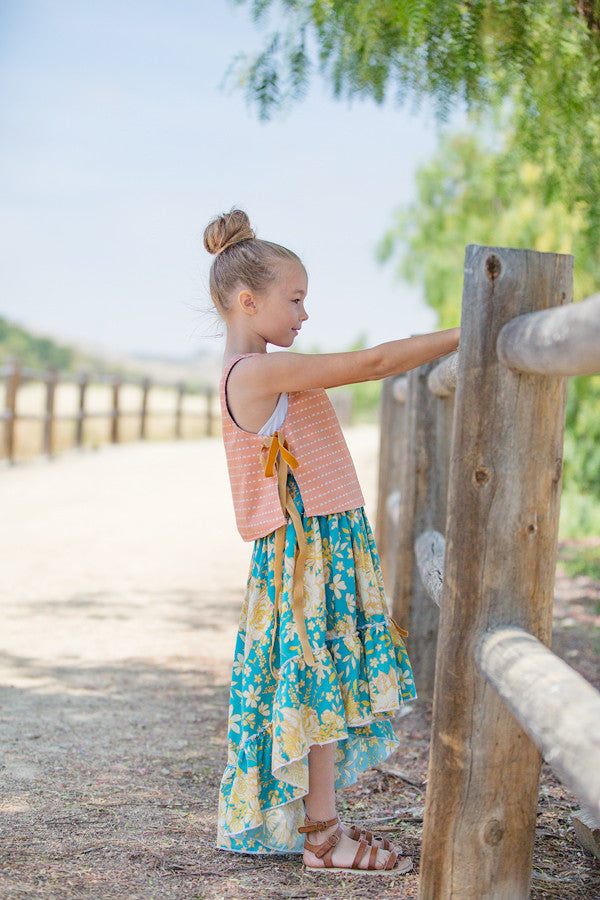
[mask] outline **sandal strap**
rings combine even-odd
[[[376,840],[382,841],[381,845],[378,849],[388,850],[389,851],[393,849],[393,846],[387,837],[376,834],[366,829],[360,828],[356,824],[350,827],[350,837],[354,840],[358,841],[362,838],[371,844]]]
[[[370,851],[369,860],[367,865],[367,869],[372,870],[376,869],[376,862],[378,849],[375,845],[370,845]]]
[[[340,819],[337,815],[333,818],[329,820],[312,820],[307,814],[305,817],[304,825],[298,828],[298,832],[303,833],[318,832],[323,831],[337,823]]]
[[[360,868],[359,864],[363,856],[369,845],[365,840],[361,839],[359,845],[352,863],[352,868]]]
[[[392,869],[395,865],[398,856],[397,852],[392,850],[389,855],[383,868],[387,870]]]
[[[340,825],[335,832],[331,835],[321,844],[313,844],[305,840],[305,848],[314,853],[318,858],[323,859],[325,867],[333,867],[332,857],[333,851],[343,833]]]

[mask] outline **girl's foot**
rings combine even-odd
[[[395,849],[392,843],[387,838],[372,834],[372,837],[370,841],[365,835],[364,839],[367,840],[372,845],[382,849],[389,850]],[[349,826],[340,821],[340,825],[343,831],[348,837],[352,837],[354,834],[354,839],[357,840],[357,832],[370,833],[367,829],[362,829],[358,826]]]
[[[338,842],[333,849],[331,860],[333,866],[346,867],[351,866],[359,848],[359,842],[348,837],[342,825],[342,834]],[[337,822],[323,831],[315,831],[307,834],[307,840],[312,844],[322,844],[330,835],[334,834],[337,828],[341,823]],[[307,866],[317,868],[324,866],[323,860],[319,859],[316,854],[304,848],[303,861]],[[378,849],[375,861],[376,868],[383,868],[390,855],[389,851]],[[397,859],[396,867],[402,871],[406,871],[406,865],[411,861],[407,858]],[[365,853],[359,863],[359,868],[367,868],[370,853]]]

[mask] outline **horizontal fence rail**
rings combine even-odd
[[[456,389],[459,358],[459,353],[458,351],[448,356],[431,371],[428,378],[428,386],[430,391],[438,397],[447,397],[453,394]]]
[[[600,857],[600,693],[548,649],[551,634],[561,486],[567,376],[600,374],[600,293],[572,305],[573,258],[566,255],[473,246],[466,249],[460,349],[446,358],[385,381],[382,404],[377,539],[394,616],[409,629],[409,650],[419,696],[433,695],[433,718],[419,890],[419,900],[526,900],[529,895],[541,755],[584,805],[572,822],[582,844]],[[547,377],[521,378],[523,372]]]
[[[214,409],[215,390],[212,386],[192,387],[182,382],[171,382],[143,377],[124,376],[86,371],[74,373],[59,371],[51,367],[41,370],[21,365],[14,360],[0,366],[0,380],[5,382],[5,395],[4,408],[0,410],[0,421],[3,425],[4,435],[2,447],[4,458],[13,463],[17,455],[16,440],[16,427],[18,422],[40,422],[43,430],[40,452],[51,456],[55,451],[55,425],[59,422],[75,422],[74,447],[80,447],[84,445],[86,420],[110,420],[110,442],[117,443],[122,440],[121,425],[124,419],[138,418],[137,438],[144,440],[148,435],[148,419],[172,419],[174,438],[181,438],[184,419],[201,419],[204,424],[203,433],[208,436],[213,435],[215,422]],[[42,412],[18,410],[19,389],[31,383],[41,383],[45,389],[45,400]],[[56,408],[56,394],[58,385],[78,386],[77,408],[70,412],[58,412]],[[111,402],[109,409],[90,409],[86,404],[89,387],[104,386],[111,388]],[[174,410],[150,409],[149,394],[155,389],[166,389],[175,395]],[[135,409],[123,408],[121,391],[125,387],[136,387],[140,389],[139,407]],[[205,407],[202,411],[185,408],[185,397],[203,398]]]
[[[422,533],[415,541],[415,555],[420,579],[429,598],[439,606],[442,592],[443,580],[445,545],[445,539],[438,531],[430,530]]]
[[[518,316],[504,326],[498,338],[497,350],[500,360],[511,369],[527,373],[563,376],[590,375],[600,372],[600,292],[574,305],[563,306]]]
[[[478,667],[537,746],[545,760],[560,778],[584,804],[596,821],[600,821],[600,694],[581,676],[532,635],[520,628],[504,627],[485,634],[476,650],[475,656]]]

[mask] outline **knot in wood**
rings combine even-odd
[[[498,844],[502,839],[505,832],[505,827],[498,819],[491,819],[486,825],[484,832],[484,841],[488,844],[493,846]]]
[[[492,254],[487,258],[486,263],[486,275],[492,282],[497,279],[501,272],[502,267],[500,261],[497,256]]]
[[[474,481],[477,486],[483,486],[489,481],[490,477],[490,473],[488,468],[484,466],[480,466],[475,469],[473,477]]]
[[[558,484],[561,478],[563,465],[563,461],[560,457],[555,460],[555,471],[553,477],[553,483]]]

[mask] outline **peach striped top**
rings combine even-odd
[[[287,415],[279,433],[287,439],[290,451],[299,463],[294,472],[302,497],[306,515],[311,516],[347,511],[365,505],[353,462],[335,412],[325,391],[321,388],[289,393]],[[240,359],[254,354],[240,354],[231,359],[221,376],[220,389],[223,435],[237,526],[243,540],[250,541],[267,535],[286,522],[279,497],[276,477],[265,477],[261,457],[264,435],[245,431],[236,424],[229,411],[226,398],[226,385],[229,372]]]

